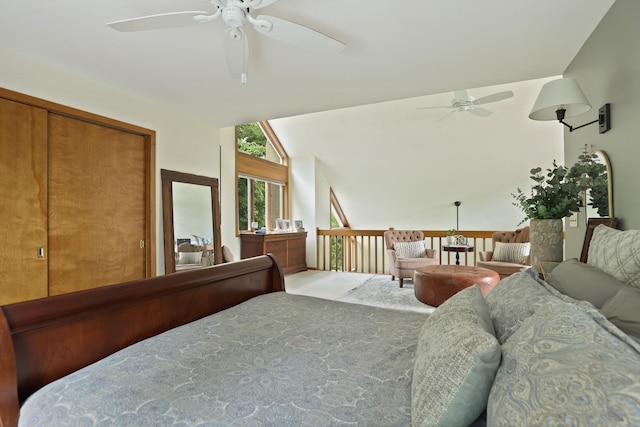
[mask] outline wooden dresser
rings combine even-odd
[[[270,253],[276,257],[285,274],[306,270],[306,241],[307,231],[302,232],[270,233],[265,234],[245,233],[240,233],[241,245],[241,258],[243,259]]]

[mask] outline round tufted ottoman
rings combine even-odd
[[[479,286],[483,295],[485,295],[499,282],[500,278],[498,273],[490,269],[478,267],[451,265],[434,265],[432,266],[422,267],[415,270],[413,279],[415,296],[420,301],[426,304],[437,307],[453,295],[462,290],[475,284]]]

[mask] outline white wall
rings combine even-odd
[[[290,162],[290,189],[292,221],[301,220],[307,232],[306,249],[307,266],[315,266],[315,251],[316,243],[315,226],[320,219],[316,210],[316,206],[322,206],[317,199],[317,187],[316,166],[314,157],[306,157],[302,158],[293,158]]]
[[[164,273],[164,261],[161,200],[160,169],[167,169],[219,178],[219,129],[212,126],[207,123],[189,118],[176,111],[161,107],[106,86],[6,50],[0,49],[0,87],[136,125],[156,131],[156,241],[158,274]]]
[[[220,167],[221,175],[220,183],[221,213],[221,234],[222,244],[228,247],[233,254],[236,260],[240,259],[240,242],[236,235],[236,188],[235,165],[236,142],[235,137],[235,127],[225,127],[220,130],[221,156],[221,163]]]

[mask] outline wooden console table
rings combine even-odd
[[[241,245],[241,258],[243,259],[270,253],[276,257],[285,274],[306,270],[306,241],[307,231],[302,232],[290,232],[259,234],[253,233],[240,233]]]

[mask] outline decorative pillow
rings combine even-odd
[[[525,264],[530,253],[530,243],[510,243],[496,242],[491,261],[509,262],[512,263]]]
[[[628,287],[628,286],[596,267],[581,262],[574,258],[564,261],[554,268],[548,276],[546,282],[561,292],[577,300],[583,300],[591,302],[594,306],[601,308],[605,302],[615,295],[619,291]]]
[[[200,264],[202,256],[202,251],[197,251],[199,252],[181,252],[177,253],[179,254],[178,264]]]
[[[398,242],[394,243],[394,249],[398,258],[421,258],[426,257],[426,252],[425,243],[423,239],[418,241],[408,242]]]
[[[600,312],[611,322],[627,334],[640,338],[640,289],[628,287],[619,291],[611,299],[604,303]]]
[[[535,271],[531,269],[513,274],[501,280],[489,293],[486,298],[495,330],[497,339],[503,343],[519,328],[523,321],[533,314],[538,308],[556,303],[561,301],[553,295],[542,285],[537,280]]]
[[[563,303],[563,309],[552,312],[542,309],[527,319],[522,325],[502,347],[503,359],[489,396],[487,411],[487,426],[525,426],[562,425],[587,426],[640,425],[640,355],[636,350],[602,328],[589,314],[573,304]]]
[[[623,231],[614,229],[603,225],[599,225],[594,230],[589,248],[587,264],[597,267],[621,281],[636,288],[640,288],[640,230],[631,230]]]
[[[500,345],[493,334],[493,328],[486,304],[478,286],[474,285],[459,292],[436,309],[427,319],[419,335],[412,382],[412,426],[440,425],[445,426],[459,426],[468,425],[474,421],[483,413],[491,386],[501,358]]]

